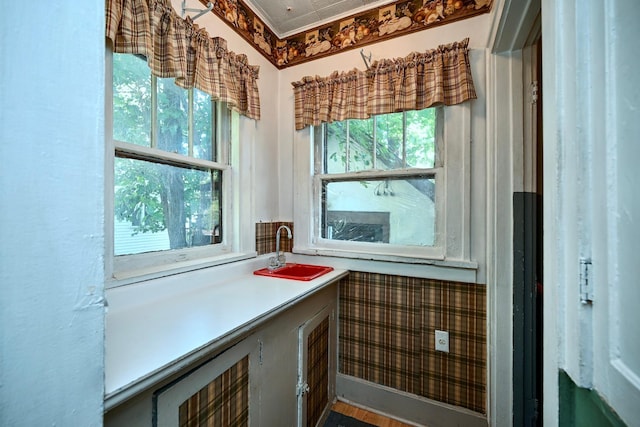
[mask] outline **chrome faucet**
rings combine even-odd
[[[276,235],[276,251],[275,256],[270,258],[268,268],[270,270],[274,270],[283,267],[286,263],[286,258],[284,254],[280,254],[280,232],[283,228],[287,230],[287,234],[288,239],[292,239],[292,233],[289,227],[285,225],[281,225],[277,230]]]

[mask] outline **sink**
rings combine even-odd
[[[333,270],[333,267],[315,265],[291,263],[287,263],[282,267],[275,270],[270,270],[266,268],[254,271],[255,275],[305,281],[313,280]]]

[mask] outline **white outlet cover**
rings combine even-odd
[[[449,333],[446,331],[435,330],[435,349],[436,351],[440,351],[448,353],[449,351]]]

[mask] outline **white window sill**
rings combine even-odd
[[[248,253],[233,253],[211,257],[178,262],[158,266],[148,267],[136,270],[131,270],[114,273],[112,279],[108,281],[107,288],[113,288],[138,282],[147,281],[173,275],[216,266],[249,259],[256,258],[257,252],[250,252]]]
[[[293,253],[293,260],[298,262],[323,263],[317,259],[324,257],[330,258],[329,264],[337,268],[342,268],[352,271],[359,271],[383,274],[470,283],[476,283],[477,277],[478,263],[471,260],[417,257],[356,252],[344,250],[294,247]]]

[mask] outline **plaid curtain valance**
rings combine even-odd
[[[228,103],[229,107],[250,118],[258,120],[260,116],[260,102],[257,81],[260,67],[249,65],[245,54],[237,54],[228,50],[226,40],[218,37],[211,39],[205,29],[201,29],[188,17],[184,19],[177,15],[169,0],[106,0],[106,37],[111,40],[114,52],[144,55],[153,75],[163,78],[175,78],[176,84],[184,88],[196,88],[211,95],[214,99]]]
[[[410,110],[420,110],[437,104],[454,105],[476,97],[468,56],[468,37],[462,41],[440,46],[424,53],[412,53],[404,58],[375,61],[367,71],[354,70],[346,72],[335,72],[327,77],[305,77],[300,81],[292,83],[294,92],[295,106],[295,126],[297,131],[309,125],[317,126],[324,122],[340,121],[347,119],[364,119],[373,115]]]

